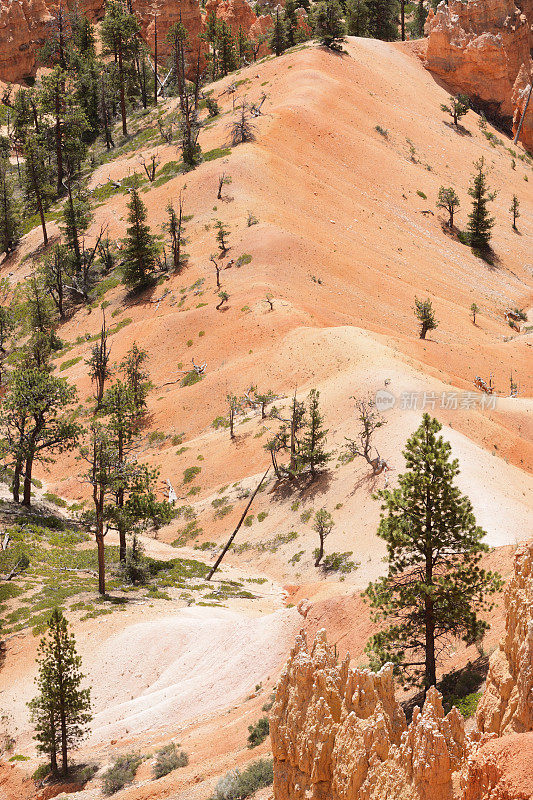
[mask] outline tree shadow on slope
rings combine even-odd
[[[308,474],[299,476],[295,476],[292,480],[289,478],[277,479],[269,493],[274,501],[283,501],[297,496],[300,501],[304,501],[308,500],[313,501],[318,497],[328,493],[332,482],[333,474],[331,470],[324,470],[317,474],[314,479]]]
[[[465,137],[472,137],[472,133],[461,124],[455,124],[451,122],[444,121],[444,125],[458,134]]]

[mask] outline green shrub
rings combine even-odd
[[[153,767],[153,774],[156,779],[160,778],[168,774],[178,768],[185,767],[189,762],[189,757],[185,751],[178,751],[176,744],[172,742],[159,749],[156,753],[156,762]]]
[[[166,438],[166,436],[163,432],[155,430],[155,431],[150,432],[149,437],[148,435],[148,440],[150,444],[154,444],[163,442]]]
[[[427,195],[422,191],[421,190],[417,190],[416,192],[418,196],[425,200],[427,199]]]
[[[81,356],[70,359],[64,362],[60,365],[60,371],[63,371],[78,363],[82,360]]]
[[[268,512],[260,512],[259,514],[258,512],[257,518],[258,522],[262,522],[268,516]]]
[[[201,472],[201,467],[196,466],[192,466],[184,470],[184,474],[183,483],[186,484],[192,482],[196,475]]]
[[[106,771],[103,776],[103,790],[106,795],[110,795],[115,793],[121,789],[127,784],[133,782],[136,772],[142,761],[142,757],[138,754],[132,753],[117,757],[112,765]]]
[[[320,566],[324,572],[339,572],[345,574],[357,569],[358,564],[348,558],[352,555],[352,550],[344,553],[335,552],[325,556],[322,561]],[[318,555],[318,549],[314,554],[315,559]]]
[[[38,766],[32,775],[32,779],[36,781],[42,780],[47,777],[50,773],[51,769],[49,763],[45,764],[42,764]]]
[[[180,385],[183,387],[191,386],[200,381],[201,381],[203,376],[198,374],[195,370],[191,370],[185,375],[181,381]]]
[[[269,719],[265,716],[259,719],[255,725],[250,725],[248,728],[249,733],[248,738],[248,748],[253,748],[261,744],[266,739],[269,734]]]
[[[473,692],[464,697],[458,698],[451,697],[450,700],[452,706],[456,706],[463,716],[466,718],[472,717],[476,712],[478,704],[482,696],[482,692]]]
[[[43,496],[43,499],[59,507],[64,508],[68,506],[68,503],[62,498],[50,492],[46,492]]]
[[[384,128],[378,124],[378,125],[375,126],[375,130],[386,139],[388,139],[389,134],[388,130]]]
[[[252,514],[253,515],[249,515],[245,518],[244,523],[245,526],[250,527],[253,523],[254,515]]]
[[[273,759],[261,759],[260,760],[249,764],[242,773],[237,769],[229,772],[222,778],[218,782],[211,800],[244,800],[258,790],[267,786],[273,785]]]

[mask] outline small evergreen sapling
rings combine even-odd
[[[517,196],[513,194],[513,198],[511,206],[509,210],[512,216],[512,220],[513,220],[512,224],[513,230],[517,231],[517,227],[516,222],[520,215],[519,208],[520,204]]]
[[[420,339],[425,339],[427,332],[437,328],[438,324],[437,320],[435,318],[432,304],[429,298],[422,300],[415,298],[415,315],[419,321],[420,325],[420,330],[419,335]]]
[[[468,230],[468,237],[469,243],[474,250],[485,251],[490,247],[491,232],[495,219],[489,215],[487,204],[496,198],[496,192],[489,192],[487,185],[487,172],[484,157],[481,157],[474,165],[475,170],[468,193],[472,198],[472,210],[469,215]]]
[[[448,104],[442,103],[441,108],[442,111],[448,113],[452,116],[454,125],[457,126],[461,117],[467,114],[470,106],[469,99],[465,94],[459,94],[449,98]]]
[[[325,540],[332,530],[334,526],[334,522],[332,516],[324,507],[315,513],[314,519],[313,528],[319,537],[319,547],[314,551],[315,559],[315,567],[319,567],[324,555],[324,548]]]
[[[133,186],[128,207],[128,221],[131,225],[127,229],[127,235],[125,239],[123,252],[124,258],[122,270],[125,282],[130,289],[137,291],[146,287],[151,279],[155,268],[158,246],[155,237],[151,234],[149,226],[146,224],[147,210],[140,197],[137,187]]]
[[[453,228],[454,220],[454,213],[457,208],[459,208],[460,204],[459,198],[453,187],[447,187],[441,186],[439,190],[437,202],[437,207],[446,210],[449,216],[448,222],[445,224],[451,229]]]
[[[328,453],[325,448],[328,431],[323,428],[323,418],[319,408],[319,392],[314,388],[310,393],[308,399],[309,403],[308,410],[308,414],[302,438],[300,444],[298,459],[298,471],[300,472],[308,468],[312,478],[315,478],[319,469],[325,466],[331,458],[331,453]]]

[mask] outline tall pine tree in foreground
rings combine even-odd
[[[496,194],[488,191],[487,184],[487,172],[483,155],[474,165],[475,170],[468,193],[472,198],[472,210],[469,215],[468,230],[468,240],[471,247],[475,250],[484,251],[490,247],[491,230],[494,224],[494,219],[488,212],[488,202],[495,199]]]
[[[451,446],[440,437],[441,423],[424,413],[421,425],[408,440],[403,454],[406,460],[407,471],[399,477],[399,488],[377,492],[382,501],[382,513],[377,535],[387,543],[388,574],[368,586],[366,593],[374,610],[373,621],[388,625],[372,637],[367,647],[374,669],[389,661],[394,663],[401,678],[406,679],[406,670],[412,671],[414,679],[422,676],[425,687],[435,685],[437,664],[440,654],[452,638],[460,638],[469,645],[480,641],[489,625],[478,617],[478,612],[490,610],[491,605],[486,598],[501,587],[499,574],[485,571],[479,564],[488,547],[483,541],[484,531],[477,525],[469,499],[461,494],[454,481],[459,471],[457,460],[450,460]]]
[[[39,672],[36,681],[39,693],[29,704],[38,750],[48,756],[53,776],[59,775],[59,757],[61,753],[61,774],[65,776],[68,772],[68,753],[77,746],[86,734],[88,725],[91,720],[90,705],[90,690],[80,688],[83,677],[81,670],[81,659],[77,654],[74,636],[69,633],[67,622],[61,611],[55,609],[49,620],[47,631],[40,644],[38,655]]]
[[[133,187],[128,205],[128,221],[131,225],[127,229],[127,236],[124,242],[124,249],[123,276],[128,287],[134,290],[139,290],[145,287],[149,282],[154,270],[158,248],[155,237],[150,233],[150,229],[146,222],[147,210],[140,197],[137,187]]]

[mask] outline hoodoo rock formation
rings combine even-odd
[[[35,73],[36,65],[35,50],[45,42],[47,29],[47,24],[50,20],[50,12],[44,0],[2,0],[0,7],[0,80],[7,82],[21,80]]]
[[[445,716],[439,693],[433,689],[428,694],[422,711],[415,709],[412,722],[408,728],[404,713],[395,698],[392,667],[386,666],[378,673],[350,668],[348,657],[338,665],[333,650],[327,645],[325,632],[320,630],[310,651],[304,637],[299,637],[278,685],[276,700],[271,712],[270,725],[274,763],[274,789],[276,800],[376,800],[386,797],[390,800],[450,800],[452,796],[452,775],[461,765],[471,744],[465,733],[463,717],[454,709]]]
[[[426,57],[426,67],[444,81],[455,92],[464,92],[485,108],[487,113],[507,125],[517,127],[525,104],[533,66],[531,59],[533,7],[531,0],[524,0],[519,7],[511,0],[469,0],[465,4],[459,0],[453,0],[447,5],[442,1],[435,12],[430,11],[425,29],[429,36]],[[529,107],[520,137],[526,147],[533,148],[533,109]]]
[[[519,548],[515,555],[514,574],[506,590],[505,598],[506,612],[506,626],[505,635],[499,649],[491,656],[485,691],[479,705],[477,715],[477,724],[481,731],[495,733],[499,736],[513,732],[519,733],[533,731],[533,542]]]
[[[56,0],[2,0],[0,7],[0,80],[6,82],[19,82],[35,74],[37,67],[37,53],[49,34],[49,24],[57,4]],[[194,53],[197,48],[202,26],[202,18],[198,0],[181,0],[177,4],[166,0],[132,0],[132,7],[140,21],[142,35],[149,47],[153,52],[155,18],[157,18],[159,60],[169,54],[169,45],[165,39],[170,26],[181,19],[189,33],[191,48]],[[104,15],[105,0],[79,0],[78,7],[93,23]]]

